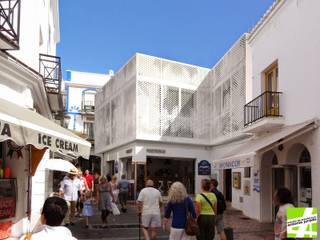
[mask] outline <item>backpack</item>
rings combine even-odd
[[[216,190],[212,192],[216,195],[217,201],[217,214],[223,214],[223,213],[226,209],[226,204],[225,199],[223,195],[220,191]]]

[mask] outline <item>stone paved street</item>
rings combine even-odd
[[[122,214],[119,216],[111,216],[108,218],[109,222],[109,228],[105,229],[100,229],[100,219],[98,213],[93,217],[91,221],[92,227],[86,230],[84,220],[81,218],[77,218],[76,225],[71,227],[70,228],[74,236],[80,240],[85,239],[93,240],[100,239],[109,240],[113,239],[118,240],[134,240],[139,239],[139,234],[138,227],[139,223],[135,208],[132,204],[126,214]],[[244,216],[240,211],[228,208],[225,215],[225,227],[232,227],[234,231],[234,239],[241,240],[269,240],[273,239],[272,228],[272,224],[260,223]],[[168,239],[168,232],[160,228],[159,234],[157,239]],[[141,240],[143,238],[141,232]]]

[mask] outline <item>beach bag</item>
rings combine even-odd
[[[188,203],[189,202],[185,201],[185,205],[186,215],[187,220],[185,228],[185,233],[189,236],[196,236],[198,234],[199,230],[199,229],[198,225],[196,221],[192,216],[188,209]]]
[[[120,212],[116,204],[112,202],[111,205],[112,210],[112,214],[115,216],[120,215]]]

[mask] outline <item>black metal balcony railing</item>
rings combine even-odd
[[[6,41],[11,47],[4,47],[4,49],[2,50],[6,50],[19,49],[19,44],[20,22],[20,4],[21,0],[0,0],[0,38]]]
[[[46,89],[47,93],[56,94],[60,94],[61,90],[61,82],[62,78],[61,67],[61,61],[60,57],[43,54],[39,54],[39,72],[43,77],[44,85]]]
[[[265,117],[281,117],[279,100],[282,93],[280,92],[276,92],[266,91],[251,101],[244,106],[244,125],[245,127],[255,122],[256,121]]]

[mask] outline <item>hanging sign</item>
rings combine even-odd
[[[211,164],[206,160],[201,160],[198,164],[198,175],[211,175]]]

